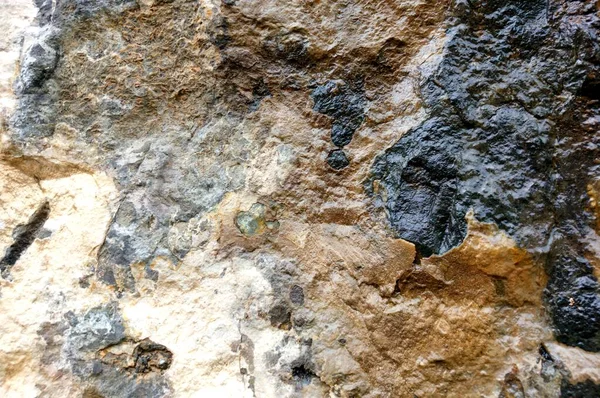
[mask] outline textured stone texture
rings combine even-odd
[[[598,2],[549,0],[401,1],[247,0],[39,0],[35,2],[0,0],[0,23],[6,34],[0,40],[0,396],[18,397],[596,397],[600,386],[600,255],[597,164],[599,29]]]

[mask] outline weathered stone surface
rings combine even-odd
[[[0,43],[0,395],[8,397],[574,397],[597,396],[600,383],[600,269],[597,150],[599,49],[597,1],[418,1],[191,0],[0,1],[0,23],[6,32]]]

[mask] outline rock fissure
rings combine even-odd
[[[49,216],[50,212],[50,206],[48,201],[45,201],[31,216],[27,222],[27,223],[17,226],[13,232],[13,236],[14,242],[7,248],[3,257],[0,261],[0,272],[3,278],[9,277],[10,273],[10,269],[14,266],[21,256],[29,247],[33,243]]]

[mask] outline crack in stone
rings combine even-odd
[[[19,225],[14,229],[13,234],[14,242],[7,249],[4,256],[0,261],[0,273],[4,279],[10,279],[10,270],[16,263],[22,255],[31,245],[35,240],[39,231],[40,231],[50,215],[50,206],[48,201],[45,201],[32,215],[26,224]]]

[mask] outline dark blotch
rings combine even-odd
[[[297,285],[293,285],[291,289],[290,290],[290,295],[289,293],[290,300],[293,304],[298,305],[300,306],[304,304],[304,298],[305,300],[303,288]]]
[[[301,389],[302,387],[310,384],[313,377],[316,377],[316,374],[304,363],[300,363],[292,366],[292,377],[296,384],[297,389]]]
[[[269,53],[276,58],[289,62],[290,64],[305,65],[309,60],[309,56],[308,52],[309,42],[305,35],[299,32],[288,32],[271,37],[266,40],[264,46]]]
[[[364,110],[366,103],[364,92],[364,82],[360,79],[353,82],[349,82],[338,80],[329,81],[322,85],[318,86],[312,91],[311,96],[314,102],[314,110],[333,118],[333,123],[331,131],[331,139],[335,146],[342,147],[348,145],[352,139],[354,133],[360,126],[364,119]]]
[[[538,351],[539,354],[543,361],[545,362],[550,361],[548,362],[553,362],[554,360],[550,353],[548,351],[544,344],[540,344]]]
[[[211,22],[208,31],[209,41],[219,49],[224,49],[228,45],[231,40],[231,38],[228,32],[228,24],[225,18],[221,16],[216,16]]]
[[[546,302],[553,316],[556,337],[559,342],[591,351],[600,351],[600,298],[598,294],[598,284],[596,279],[593,275],[593,267],[585,258],[580,256],[565,244],[556,244],[548,259],[548,272],[550,276],[545,293]]]
[[[567,381],[563,380],[561,387],[561,398],[596,398],[600,397],[600,385],[594,384],[591,380],[587,380],[581,383],[573,384],[568,383]]]
[[[336,170],[340,170],[348,166],[350,162],[349,161],[346,155],[342,149],[337,149],[329,152],[327,158],[327,162],[329,166]]]
[[[285,303],[281,303],[274,306],[269,312],[270,322],[273,327],[276,327],[281,329],[288,330],[291,328],[291,311]]]
[[[249,111],[252,112],[256,111],[259,107],[263,99],[272,95],[266,83],[262,79],[256,83],[253,87],[253,97],[252,102],[249,107]]]
[[[17,226],[13,232],[14,243],[6,250],[4,257],[0,261],[0,272],[3,277],[6,278],[10,270],[15,264],[21,256],[35,240],[38,233],[42,228],[49,216],[50,212],[50,207],[48,202],[44,202],[33,214],[26,224]]]

